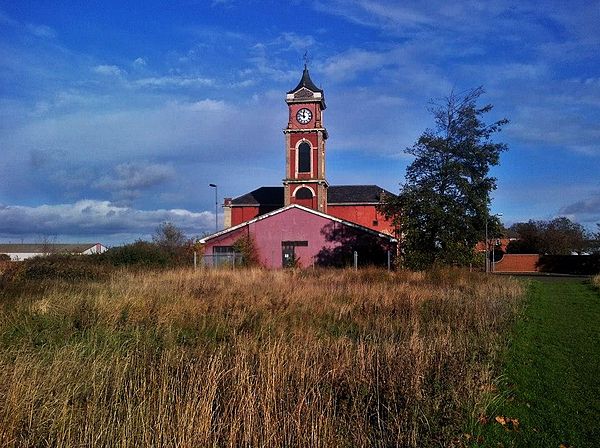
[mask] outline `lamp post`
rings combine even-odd
[[[210,182],[209,187],[216,189],[215,190],[215,232],[218,232],[218,188],[216,184]]]
[[[485,266],[485,272],[488,273],[490,272],[489,254],[488,235],[488,225],[489,215],[486,215],[485,226],[485,259],[486,257]],[[495,217],[502,217],[503,215],[502,213],[498,213],[491,216]],[[494,251],[492,246],[492,254],[494,258]],[[494,263],[494,260],[491,262]],[[491,265],[494,266],[493,264]]]

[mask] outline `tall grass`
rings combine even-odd
[[[326,270],[304,271],[194,271],[184,269],[143,273],[121,271],[100,282],[27,282],[0,293],[0,446],[163,446],[167,447],[310,446],[447,446],[460,432],[462,422],[482,406],[485,389],[493,382],[494,370],[505,335],[518,309],[521,287],[509,279],[450,270],[425,273]]]

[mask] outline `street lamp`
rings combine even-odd
[[[209,187],[215,188],[215,232],[218,232],[218,188],[216,184],[210,182]]]
[[[488,225],[489,215],[486,215],[485,226],[485,259],[486,257],[485,266],[485,273],[489,273],[490,269],[489,268],[489,255],[488,234]],[[502,213],[498,213],[491,216],[495,217],[502,217],[503,215]],[[492,256],[494,257],[494,252],[492,252]]]

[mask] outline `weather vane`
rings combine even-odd
[[[310,61],[309,55],[308,54],[308,50],[306,50],[303,56],[304,63],[305,69],[306,69]]]

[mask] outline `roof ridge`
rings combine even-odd
[[[382,238],[386,238],[393,242],[397,241],[395,237],[382,232],[380,232],[360,224],[341,218],[316,210],[297,204],[290,204],[265,214],[257,216],[251,219],[231,227],[219,231],[198,240],[199,243],[204,244],[209,240],[237,230],[245,226],[259,221],[293,208],[297,208],[304,211],[339,222],[350,227],[358,228]]]

